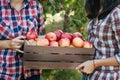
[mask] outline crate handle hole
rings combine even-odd
[[[33,52],[33,54],[39,54],[37,52]]]
[[[27,53],[31,53],[29,52],[24,52]]]
[[[66,53],[64,54],[67,55],[72,55],[74,54]]]
[[[60,53],[52,53],[50,54],[58,55]]]

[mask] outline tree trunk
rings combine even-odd
[[[65,15],[64,16],[64,20],[63,31],[65,32],[69,32],[68,23],[69,25],[69,19],[68,15],[69,11],[66,11]]]

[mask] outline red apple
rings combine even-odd
[[[82,38],[76,37],[74,39],[73,37],[72,44],[73,46],[77,48],[82,48],[84,45],[84,40],[83,42]]]
[[[93,47],[92,43],[88,41],[84,41],[84,46],[82,47],[87,48],[92,48]]]
[[[57,37],[55,33],[53,32],[48,32],[45,36],[45,38],[49,40],[49,41],[53,41],[57,40]]]
[[[71,42],[73,38],[72,34],[67,32],[66,32],[62,34],[61,37],[62,38],[68,38],[70,41]]]
[[[54,33],[55,33],[57,37],[57,41],[59,41],[61,38],[62,33],[63,35],[63,31],[59,29],[57,30],[55,30]]]
[[[29,40],[33,40],[31,39],[36,40],[38,37],[38,35],[36,31],[32,30],[30,31],[28,31],[26,35],[26,39]]]
[[[49,45],[50,46],[58,47],[59,45],[57,41],[51,41]]]
[[[36,45],[39,46],[49,46],[49,40],[45,38],[38,38],[36,42]]]
[[[73,38],[77,37],[82,38],[83,38],[81,33],[77,32],[76,32],[72,34]]]
[[[70,45],[70,40],[67,38],[61,38],[58,43],[59,43],[59,46],[62,47],[69,47]]]

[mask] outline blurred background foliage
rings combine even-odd
[[[54,70],[43,70],[42,73],[43,71],[42,76],[42,80],[81,80],[82,76],[82,75],[79,71],[75,70],[68,70],[70,69],[66,70],[61,70],[63,69],[59,70],[61,69],[58,69]]]
[[[57,30],[55,29],[60,29],[64,31],[65,32],[69,32],[71,33],[78,32],[82,33],[84,39],[87,39],[88,34],[87,33],[87,29],[86,31],[88,21],[86,15],[85,11],[84,6],[86,0],[39,0],[39,2],[43,5],[45,20],[45,31],[46,33],[52,31]],[[73,70],[43,70],[42,80],[80,80],[81,78],[81,73],[77,72],[79,71]]]

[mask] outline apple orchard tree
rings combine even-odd
[[[43,5],[45,17],[45,21],[47,17],[46,16],[47,13],[49,13],[53,15],[62,11],[63,11],[65,12],[60,14],[64,17],[63,26],[63,31],[68,32],[73,32],[77,31],[82,32],[83,36],[87,37],[85,36],[87,36],[86,31],[86,26],[88,21],[86,17],[84,6],[85,0],[39,0]]]

